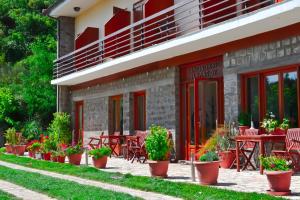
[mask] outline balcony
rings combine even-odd
[[[156,59],[167,59],[182,54],[203,48],[207,48],[213,45],[218,45],[211,42],[201,43],[199,38],[205,39],[205,30],[212,28],[220,28],[219,33],[226,30],[220,25],[224,26],[228,22],[234,22],[238,24],[228,26],[233,29],[244,24],[249,23],[254,28],[253,24],[256,20],[262,20],[269,17],[269,23],[276,15],[284,17],[291,17],[292,9],[296,13],[300,12],[294,8],[299,8],[299,1],[295,0],[260,0],[206,0],[202,1],[196,0],[186,0],[174,5],[112,33],[106,36],[54,61],[54,79],[51,84],[59,84],[72,85],[81,83],[90,80],[126,70],[148,63],[153,62],[155,59],[136,60],[150,54],[160,53],[158,49],[162,45],[168,46]],[[282,27],[286,25],[298,22],[297,16],[293,16],[293,20],[284,23],[274,21],[273,25],[266,24],[266,30],[257,30],[257,33]],[[200,46],[187,49],[189,47],[182,48],[185,43],[192,43],[198,33],[203,33],[198,38]],[[210,36],[214,34],[219,37],[216,41],[221,40],[217,30],[210,29]],[[171,47],[175,47],[181,45],[182,49],[174,49],[173,55],[170,55]],[[251,18],[252,15],[259,14],[260,10],[266,12],[262,15]],[[231,35],[231,40],[241,37]],[[132,62],[136,58],[135,65],[129,62],[130,58]],[[126,67],[122,62],[126,63],[131,66]],[[249,32],[244,32],[245,38]],[[261,21],[261,23],[268,23],[268,21]],[[250,31],[253,35],[256,31]],[[223,43],[227,41],[219,41],[219,43]],[[287,21],[282,17],[281,20]],[[121,67],[122,69],[114,70]]]

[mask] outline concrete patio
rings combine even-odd
[[[212,187],[222,188],[230,190],[245,192],[250,192],[265,193],[268,188],[268,183],[265,176],[259,174],[259,171],[250,171],[250,170],[238,172],[234,169],[222,169],[221,167],[219,175],[218,185]],[[122,158],[115,158],[113,157],[108,160],[107,168],[102,170],[109,172],[119,172],[124,174],[129,173],[133,175],[146,176],[150,176],[150,174],[147,163],[143,164],[139,163],[135,161],[133,163]],[[179,182],[186,182],[191,183],[198,184],[197,173],[196,176],[196,182],[193,182],[191,176],[191,165],[175,163],[171,163],[169,167],[168,176],[167,180]],[[292,195],[286,198],[300,200],[300,174],[297,174],[292,177],[292,186],[291,184]],[[88,162],[91,167],[93,162],[89,156]],[[85,155],[82,160],[82,164],[86,164]]]

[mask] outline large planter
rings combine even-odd
[[[25,151],[26,149],[26,145],[17,145],[13,146],[13,153],[19,156],[24,156]]]
[[[267,192],[272,195],[281,196],[285,196],[290,194],[291,193],[290,189],[291,181],[291,177],[293,173],[293,171],[289,170],[291,171],[266,171],[265,173],[267,177],[270,189]]]
[[[5,144],[7,154],[8,153],[13,153],[12,145],[8,144]]]
[[[194,164],[197,170],[199,181],[201,185],[213,185],[217,184],[218,177],[219,173],[219,169],[220,161],[216,161],[212,162],[194,162]]]
[[[81,162],[82,154],[73,154],[68,156],[69,162],[71,164],[76,165],[80,165]]]
[[[232,165],[234,161],[236,156],[234,152],[232,151],[223,151],[225,152],[221,152],[219,153],[220,161],[221,161],[220,164],[221,167],[227,169],[229,169]]]
[[[107,156],[104,156],[98,159],[93,158],[95,157],[92,158],[94,166],[97,168],[106,168],[107,160]]]
[[[57,162],[61,163],[65,163],[65,156],[58,156],[57,158]]]
[[[43,153],[43,159],[47,161],[50,161],[51,159],[51,153]]]
[[[150,172],[152,177],[160,177],[164,178],[168,176],[167,173],[168,171],[169,161],[152,161],[150,160],[148,161],[149,165]]]

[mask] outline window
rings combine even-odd
[[[134,93],[134,124],[135,130],[146,130],[146,98],[145,91],[140,91],[142,92],[138,92]]]
[[[259,121],[263,121],[262,120],[267,112],[271,112],[275,115],[277,119],[281,120],[284,118],[289,118],[291,127],[298,127],[300,118],[299,113],[299,107],[300,103],[299,94],[299,86],[298,79],[299,73],[298,67],[285,67],[277,70],[276,69],[254,73],[242,75],[242,104],[243,110],[251,114],[252,119],[256,128],[259,128]]]
[[[111,97],[111,102],[110,106],[111,114],[111,131],[112,133],[116,132],[120,132],[122,135],[123,129],[123,99],[122,95],[117,96]]]

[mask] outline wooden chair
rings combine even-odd
[[[88,143],[88,147],[90,147],[92,149],[98,148],[102,146],[102,142],[101,137],[102,136],[104,135],[104,131],[103,133],[102,131],[99,137],[90,137],[89,139],[90,141]]]
[[[278,150],[274,150],[273,149],[272,154],[279,157],[282,157],[288,160],[291,160],[292,162],[293,167],[295,171],[300,171],[300,128],[291,128],[293,129],[288,129],[286,136],[285,145],[285,150],[282,151]]]
[[[121,133],[119,132],[114,132],[111,138],[110,136],[108,139],[108,144],[112,151],[112,154],[116,155],[114,156],[118,156],[120,155],[120,151],[119,148],[120,150],[121,140]]]
[[[143,162],[144,164],[147,159],[147,155],[145,147],[145,140],[147,136],[147,132],[145,131],[136,131],[136,134],[133,136],[128,136],[127,139],[127,160],[131,160],[132,164],[136,158],[137,160],[137,162],[141,162],[143,158]]]

